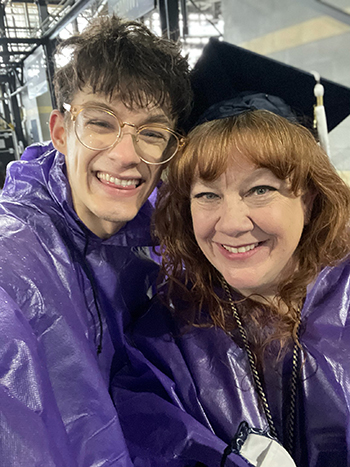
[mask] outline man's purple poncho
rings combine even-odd
[[[131,467],[133,464],[128,453],[115,408],[108,392],[112,360],[114,369],[124,360],[123,327],[131,320],[130,311],[137,313],[148,302],[147,291],[157,273],[157,268],[142,248],[152,244],[149,233],[149,220],[152,209],[147,201],[137,217],[111,238],[103,240],[94,235],[80,222],[72,208],[69,186],[65,174],[64,157],[51,146],[37,145],[27,149],[22,161],[11,164],[0,204],[0,465],[6,467]],[[99,345],[103,349],[97,356]]]

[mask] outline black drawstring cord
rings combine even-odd
[[[225,467],[226,462],[227,458],[232,452],[233,451],[233,447],[231,443],[225,448],[220,464],[220,467]]]
[[[77,263],[85,274],[91,286],[93,294],[93,299],[98,317],[98,324],[100,332],[99,341],[97,345],[97,356],[102,352],[103,330],[103,325],[101,311],[98,300],[97,287],[88,263],[86,259],[90,232],[84,224],[79,219],[77,223],[84,235],[84,248],[82,252],[74,241],[71,235],[66,235],[65,241],[73,263]],[[95,314],[90,308],[85,293],[84,295],[87,311],[94,321],[95,327],[95,340],[97,340],[97,326]]]
[[[86,258],[89,241],[87,234],[85,237],[85,244],[83,254],[83,260],[82,265],[84,270],[91,285],[92,290],[93,294],[93,298],[97,313],[98,317],[100,331],[99,336],[99,342],[97,346],[97,355],[99,355],[102,351],[103,332],[103,328],[102,317],[100,308],[97,297],[95,281],[91,272],[88,264]]]
[[[225,449],[221,458],[220,467],[225,467],[226,461],[229,455],[233,452],[239,452],[247,437],[249,433],[249,426],[246,421],[242,421],[239,426],[237,432]]]

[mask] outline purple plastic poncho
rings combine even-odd
[[[157,273],[157,266],[148,258],[146,246],[151,244],[149,229],[151,205],[147,202],[136,217],[110,239],[103,240],[91,233],[80,221],[73,210],[69,186],[65,174],[64,157],[51,146],[36,145],[27,149],[21,161],[13,162],[9,169],[6,184],[0,199],[0,465],[6,467],[129,467],[133,465],[126,446],[116,410],[109,394],[110,373],[122,366],[125,358],[123,327],[131,321],[130,311],[136,313],[147,305],[147,292]]]
[[[156,299],[148,312],[130,332],[129,365],[115,375],[113,395],[131,455],[136,454],[149,460],[149,466],[164,466],[175,454],[179,460],[202,442],[204,446],[201,457],[195,457],[210,467],[219,467],[222,451],[235,434],[240,422],[245,420],[253,427],[264,429],[267,425],[253,383],[246,353],[229,335],[217,328],[194,328],[183,334],[165,308]],[[333,268],[326,268],[309,289],[303,309],[300,340],[305,352],[298,384],[294,456],[297,467],[345,467],[350,465],[350,413],[350,265],[347,259],[343,264]],[[266,366],[264,373],[265,388],[279,438],[285,442],[288,438],[283,401],[289,401],[291,357],[288,353],[280,364]],[[248,466],[239,455],[232,453],[225,466]],[[136,434],[132,427],[138,424],[143,427]]]

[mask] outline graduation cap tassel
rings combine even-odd
[[[318,136],[320,144],[329,157],[330,155],[330,148],[328,132],[326,116],[324,104],[323,105],[324,88],[320,81],[320,75],[316,72],[312,72],[316,81],[316,85],[314,87],[314,94],[316,98],[316,104],[314,107],[314,127],[317,128]]]

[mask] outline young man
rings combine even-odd
[[[98,466],[128,467],[132,465],[119,423],[118,416],[108,392],[111,374],[124,364],[124,328],[148,299],[147,292],[157,273],[157,268],[147,255],[147,247],[151,245],[149,223],[152,206],[147,200],[157,183],[165,163],[176,154],[183,140],[175,131],[177,122],[187,111],[191,98],[187,64],[176,45],[155,36],[143,26],[134,22],[122,22],[116,17],[98,19],[80,35],[69,38],[60,47],[72,48],[72,58],[66,66],[57,71],[55,85],[58,109],[53,111],[50,120],[52,144],[28,147],[21,161],[12,164],[0,202],[0,393],[0,440],[1,466],[87,467]]]

